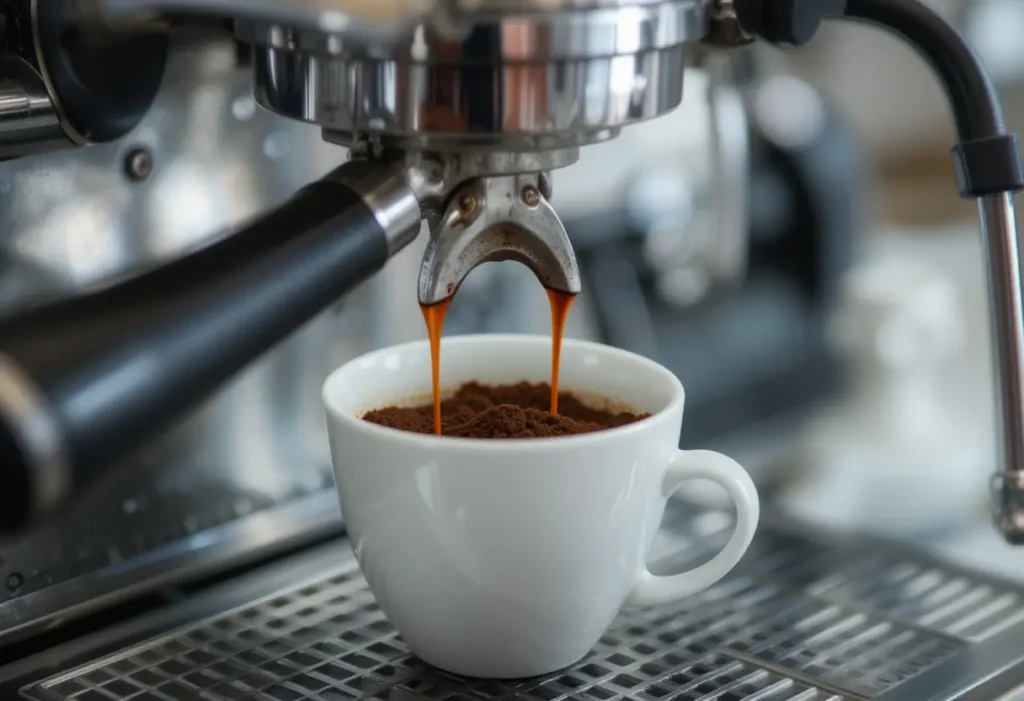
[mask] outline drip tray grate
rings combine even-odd
[[[461,701],[514,698],[518,701],[697,701],[809,701],[874,699],[912,678],[945,665],[955,668],[969,647],[1020,621],[1021,593],[1012,588],[944,569],[929,560],[894,551],[880,555],[876,547],[831,548],[800,537],[763,529],[740,569],[713,588],[674,606],[626,612],[585,660],[570,670],[534,680],[503,682],[461,679],[429,668],[412,657],[377,606],[354,562],[333,574],[24,688],[23,696],[41,701],[234,701],[332,701],[360,698],[394,701]],[[695,536],[677,523],[679,547],[664,562],[699,563],[715,551],[726,528]]]

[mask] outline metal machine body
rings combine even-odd
[[[708,445],[742,433],[770,434],[781,450],[788,428],[842,386],[842,372],[825,343],[825,328],[843,276],[853,264],[867,225],[859,204],[866,198],[867,174],[860,145],[833,106],[815,88],[779,69],[761,52],[735,53],[732,65],[714,65],[721,55],[687,71],[688,90],[680,110],[637,130],[626,130],[615,140],[584,149],[576,167],[554,173],[556,202],[572,238],[583,280],[582,298],[599,340],[657,360],[678,375],[686,385],[688,414],[682,431],[686,446]]]
[[[316,229],[339,224],[326,209],[330,187],[348,191],[370,211],[358,245],[338,244],[336,262],[352,260],[350,280],[334,274],[332,290],[346,291],[415,239],[421,219],[432,232],[420,274],[419,301],[428,305],[454,293],[470,270],[488,260],[514,259],[526,263],[543,282],[574,294],[581,288],[573,254],[561,222],[548,205],[544,173],[575,161],[580,147],[614,138],[622,129],[664,114],[681,103],[685,62],[709,45],[739,46],[758,39],[797,46],[809,40],[828,16],[871,23],[895,32],[931,62],[949,95],[961,141],[953,151],[960,194],[978,200],[990,277],[1002,430],[997,522],[1008,539],[1024,541],[1024,327],[1012,193],[1024,186],[1016,136],[1006,133],[995,91],[978,57],[951,26],[916,0],[830,0],[807,4],[767,0],[674,0],[656,3],[442,3],[403,1],[381,4],[220,0],[85,0],[71,5],[21,4],[11,24],[20,55],[29,57],[72,141],[115,136],[117,129],[81,129],[90,115],[74,90],[61,90],[64,72],[81,72],[95,61],[131,58],[158,66],[165,28],[184,17],[228,20],[236,38],[252,47],[255,98],[266,109],[320,126],[326,139],[350,146],[358,161],[296,197],[291,213],[318,211],[305,224]],[[103,402],[103,386],[116,380],[111,366],[179,337],[165,335],[169,319],[145,329],[115,310],[113,349],[95,349],[75,367],[41,356],[42,339],[63,324],[86,323],[82,310],[66,309],[3,329],[8,342],[1,371],[8,422],[0,441],[19,462],[20,488],[28,493],[26,514],[11,506],[13,526],[55,509],[122,454],[98,446],[104,431],[131,425],[141,443],[329,302],[322,291],[303,290],[307,305],[283,305],[275,333],[256,338],[241,329],[264,316],[236,314],[252,294],[223,295],[224,286],[212,280],[193,305],[235,319],[240,347],[210,346],[224,355],[197,351],[198,340],[164,352],[165,368],[186,351],[205,358],[208,371],[189,391],[140,375],[120,409]],[[206,262],[202,253],[165,275],[160,291],[189,266],[221,266],[238,256],[228,242]],[[267,249],[233,273],[240,288],[256,284],[256,270],[285,252]],[[92,312],[103,317],[121,297],[146,290],[144,281],[97,302]],[[309,249],[328,261],[321,238],[310,235]],[[91,419],[75,409],[101,402]],[[173,304],[164,300],[151,316],[166,315]],[[520,203],[498,214],[494,201]]]
[[[566,228],[555,211],[551,172],[577,161],[580,152],[679,106],[688,62],[713,48],[744,46],[757,38],[796,46],[809,40],[826,16],[871,22],[899,33],[931,60],[951,97],[961,141],[954,153],[961,195],[979,199],[991,282],[1003,428],[998,523],[1011,542],[1024,540],[1024,324],[1011,193],[1024,186],[1015,136],[1004,133],[998,103],[980,63],[959,36],[915,0],[819,0],[815,4],[761,0],[674,0],[652,3],[487,0],[480,2],[285,0],[83,0],[67,3],[9,2],[4,46],[16,64],[1,87],[6,157],[52,149],[114,142],[140,124],[158,94],[171,30],[183,22],[223,29],[250,52],[256,102],[280,116],[316,124],[327,141],[349,147],[354,158],[226,235],[70,298],[43,303],[0,318],[0,449],[9,488],[0,494],[0,525],[7,533],[47,527],[78,497],[99,491],[126,516],[98,526],[79,515],[100,548],[129,533],[140,503],[129,479],[104,480],[251,364],[316,318],[428,231],[417,288],[425,305],[454,294],[477,266],[495,260],[518,260],[545,284],[569,293],[579,292],[584,282]],[[536,695],[550,699],[585,693],[598,699],[657,696],[670,675],[672,698],[874,698],[931,683],[925,697],[958,698],[1020,664],[990,629],[977,641],[967,631],[982,617],[1016,603],[1016,590],[983,583],[970,594],[986,608],[945,628],[929,628],[956,607],[943,598],[967,581],[945,569],[905,585],[938,601],[938,609],[916,614],[905,598],[872,610],[871,591],[905,584],[906,562],[895,562],[893,580],[850,579],[850,591],[801,571],[748,600],[734,579],[709,593],[736,608],[765,600],[794,614],[748,639],[733,629],[694,643],[713,668],[611,653],[596,684],[570,675]],[[321,609],[337,626],[326,633],[356,646],[327,648],[323,629],[281,616],[237,631],[228,620],[210,623],[230,639],[218,641],[202,624],[186,642],[171,635],[136,650],[124,646],[200,618],[183,618],[172,600],[153,605],[162,622],[106,641],[117,659],[103,660],[67,641],[55,657],[33,658],[5,670],[0,681],[28,698],[323,698],[373,693],[379,697],[498,696],[536,689],[466,687],[466,680],[442,680],[424,671],[381,671],[407,663],[354,577],[342,576],[345,591],[308,584],[281,605],[300,617]],[[54,565],[36,559],[49,549],[19,552],[44,597],[12,596],[4,609],[11,643],[30,631],[24,623],[36,603],[34,623],[56,627],[81,611],[82,587],[130,576],[151,588],[162,570],[198,561],[231,563],[336,531],[338,522],[327,470],[312,469],[308,483],[282,495],[225,501],[201,479],[203,464],[140,476],[140,483],[183,495],[175,513],[144,512],[145,520],[175,520],[167,548],[132,543],[157,555],[129,573],[117,568],[119,551],[87,562],[85,579],[57,550]],[[697,260],[724,281],[746,268],[746,256],[709,235]],[[754,575],[773,570],[794,544],[768,527]],[[370,656],[383,667],[339,690],[336,677]],[[648,657],[657,651],[628,618],[622,644]],[[296,657],[284,630],[338,662]],[[886,672],[834,662],[841,655],[893,664]],[[5,583],[13,594],[29,582],[25,572],[11,570]],[[221,676],[186,678],[185,660]],[[271,596],[293,584],[280,578],[254,595]],[[155,671],[153,645],[173,663]],[[230,660],[252,652],[255,672]],[[145,159],[128,159],[130,172],[146,172]],[[856,633],[823,649],[835,631]],[[165,591],[180,602],[198,589]],[[868,557],[855,566],[874,573],[878,563]],[[697,521],[705,545],[716,533]],[[238,616],[249,621],[264,614],[246,608]],[[665,629],[660,644],[683,640]],[[349,625],[355,607],[370,615]],[[871,544],[853,544],[853,553],[870,552]],[[890,634],[876,650],[863,646]],[[89,602],[100,608],[107,588]],[[809,637],[793,642],[791,628]]]

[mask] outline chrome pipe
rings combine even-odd
[[[986,258],[991,314],[993,366],[996,380],[994,384],[997,404],[996,427],[999,450],[999,470],[994,480],[994,514],[997,526],[1009,543],[1024,544],[1024,304],[1021,292],[1020,260],[1012,194],[1002,193],[983,197],[979,201],[981,231]]]

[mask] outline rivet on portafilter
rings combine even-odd
[[[424,306],[437,304],[452,297],[468,274],[484,262],[513,260],[526,265],[546,288],[574,295],[580,292],[580,278],[574,252],[564,227],[545,196],[540,176],[532,174],[476,178],[461,185],[452,193],[442,217],[433,231],[421,265],[419,279],[419,303]]]

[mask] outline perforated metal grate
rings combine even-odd
[[[550,677],[514,683],[460,679],[428,668],[412,657],[380,612],[355,566],[323,580],[170,635],[27,689],[27,695],[36,699],[204,701],[247,699],[282,701],[365,698],[446,701],[516,697],[524,701],[713,699],[723,701],[793,699],[806,700],[873,697],[954,655],[964,644],[876,617],[747,576],[737,576],[675,607],[641,611],[622,616],[583,664]]]
[[[1010,627],[1024,622],[1024,599],[1020,591],[994,584],[984,579],[953,571],[924,560],[909,559],[894,553],[866,548],[859,551],[839,550],[795,536],[767,532],[757,543],[759,556],[747,559],[741,569],[752,576],[766,577],[834,602],[864,607],[885,617],[938,631],[950,636],[974,642],[985,640]]]
[[[33,688],[28,694],[43,699],[159,699],[163,701],[256,699],[278,701],[297,701],[301,699],[412,698],[451,701],[515,697],[543,701],[573,699],[600,701],[627,698],[655,701],[678,699],[799,699],[803,701],[845,698],[730,656],[726,653],[693,654],[709,625],[722,631],[722,639],[745,640],[742,646],[752,650],[757,644],[749,633],[749,622],[759,615],[755,610],[716,622],[725,603],[775,603],[740,591],[731,599],[728,586],[719,591],[719,604],[651,617],[624,617],[603,639],[588,659],[573,669],[544,678],[520,682],[471,681],[429,669],[412,657],[379,611],[357,570],[352,570],[161,639]],[[676,645],[667,645],[662,638],[676,638]]]
[[[5,547],[0,553],[0,604],[112,567],[121,567],[137,558],[144,559],[160,548],[178,543],[192,536],[325,490],[335,491],[330,467],[297,464],[292,474],[275,481],[276,490],[246,489],[232,481],[232,476],[220,474],[214,465],[198,461],[191,463],[146,464],[125,472],[125,477],[109,484],[52,526]]]
[[[943,568],[928,559],[862,543],[836,547],[764,527],[738,569],[715,587],[675,605],[624,612],[584,662],[557,675],[514,683],[463,679],[428,668],[412,656],[381,613],[354,563],[324,578],[28,687],[22,694],[43,701],[91,700],[228,701],[333,701],[361,698],[395,701],[460,701],[514,698],[518,701],[676,701],[858,700],[879,697],[917,675],[946,665],[952,675],[968,647],[1022,620],[1019,590]],[[731,528],[729,519],[708,513],[675,517],[664,530],[654,548],[659,570],[696,566],[716,552]]]
[[[768,531],[757,539],[736,573],[762,581],[771,581],[835,603],[865,608],[882,617],[925,628],[971,642],[981,642],[1011,627],[1024,623],[1024,595],[1017,589],[996,584],[983,578],[951,570],[921,558],[907,558],[886,549],[875,549],[868,546],[856,550],[836,548],[798,536]],[[723,545],[728,533],[719,520],[704,522],[704,538],[695,538],[685,533],[695,524],[677,524],[675,529],[684,529],[677,549],[669,554],[663,565],[668,570],[689,566],[705,559]]]

